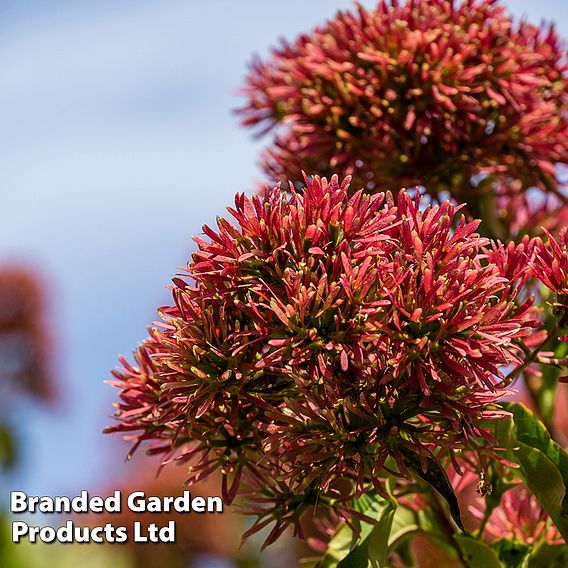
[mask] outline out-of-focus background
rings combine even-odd
[[[177,266],[184,265],[194,247],[190,237],[224,211],[237,191],[252,191],[261,178],[255,164],[260,147],[239,125],[232,111],[241,102],[237,93],[253,53],[266,54],[279,37],[292,38],[352,4],[346,0],[231,1],[227,0],[105,0],[74,2],[67,0],[1,0],[0,9],[0,268],[32,274],[38,283],[47,337],[36,358],[47,362],[44,372],[53,378],[54,392],[50,405],[18,393],[3,410],[0,419],[10,425],[19,452],[14,467],[1,475],[0,506],[6,507],[9,491],[16,489],[36,495],[74,495],[84,488],[94,492],[119,486],[133,468],[123,463],[128,448],[115,437],[103,436],[100,431],[112,422],[113,389],[103,384],[119,353],[128,354],[145,335],[145,327],[155,319],[156,307],[170,300],[166,287]],[[511,0],[507,3],[514,14],[538,22],[543,19],[555,21],[560,34],[568,37],[568,4],[557,0]]]

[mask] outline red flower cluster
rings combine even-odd
[[[24,267],[8,265],[0,268],[0,381],[3,391],[3,399],[7,395],[6,390],[24,390],[42,399],[51,399],[54,395],[50,368],[49,340],[45,327],[45,302],[42,286],[36,275]]]
[[[506,194],[502,192],[494,202],[494,214],[499,225],[498,230],[509,238],[519,239],[520,235],[543,236],[542,228],[547,228],[550,232],[557,233],[568,224],[568,206],[563,198],[551,193],[545,194],[541,192],[532,190],[523,193],[519,191]],[[510,189],[521,189],[519,184],[510,184]]]
[[[275,137],[263,160],[264,171],[274,179],[295,179],[301,169],[324,175],[332,171],[354,176],[354,189],[397,188],[423,184],[433,196],[449,194],[473,207],[475,196],[485,191],[521,191],[534,186],[556,194],[560,189],[554,166],[568,162],[568,69],[565,53],[552,27],[544,32],[526,22],[515,24],[497,0],[409,0],[405,2],[381,0],[372,12],[358,5],[356,11],[339,12],[335,18],[291,43],[284,42],[266,62],[254,61],[244,89],[247,103],[240,111],[245,126],[259,126],[262,132],[275,131]]]
[[[268,517],[253,527],[253,531],[276,519],[271,541],[290,523],[298,524],[303,512],[317,504],[342,511],[342,501],[373,488],[382,493],[381,470],[396,467],[403,477],[489,434],[479,426],[479,419],[498,419],[503,413],[490,406],[508,392],[502,368],[522,362],[520,345],[536,324],[530,301],[519,301],[520,286],[526,279],[527,256],[523,246],[501,248],[475,233],[478,222],[466,223],[451,203],[421,209],[420,197],[400,191],[396,204],[390,194],[348,194],[348,178],[340,184],[336,175],[329,181],[314,176],[302,192],[283,193],[278,185],[262,197],[237,195],[232,213],[237,225],[220,217],[217,230],[203,227],[208,240],[195,239],[199,247],[183,278],[174,278],[174,305],[159,310],[164,323],[136,350],[136,367],[122,360],[123,367],[113,372],[122,395],[113,431],[130,432],[136,444],[153,439],[155,452],[170,452],[169,458],[190,462],[190,482],[219,469],[223,472],[223,493],[228,502],[252,484],[256,492],[247,509]]]
[[[549,232],[545,229],[549,241],[545,243],[539,238],[535,239],[535,254],[531,263],[533,275],[537,278],[556,294],[556,301],[553,306],[554,315],[558,316],[559,328],[568,328],[568,227],[564,227],[560,232],[558,240]]]
[[[532,264],[534,273],[549,289],[558,294],[563,295],[568,295],[568,227],[564,227],[560,232],[558,240],[551,234],[545,230],[549,242],[546,244],[540,239],[536,239],[536,253]]]

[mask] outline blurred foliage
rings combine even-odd
[[[5,469],[10,469],[15,464],[17,457],[17,449],[13,433],[8,424],[0,421],[0,468]]]
[[[0,516],[0,568],[130,568],[135,568],[126,550],[120,547],[103,546],[95,544],[54,544],[36,543],[32,544],[26,541],[15,545],[11,539],[11,524],[5,516]]]

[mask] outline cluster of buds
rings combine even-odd
[[[485,209],[478,204],[482,195],[521,195],[529,188],[540,188],[545,202],[553,195],[554,206],[563,200],[563,186],[556,173],[556,165],[568,163],[568,67],[564,49],[552,27],[544,31],[526,22],[515,23],[497,0],[410,0],[403,2],[381,0],[373,11],[359,6],[353,11],[339,12],[334,18],[291,43],[283,42],[266,61],[254,60],[243,91],[247,101],[240,111],[244,125],[256,127],[261,134],[272,131],[275,135],[262,160],[263,171],[273,179],[295,179],[301,169],[325,175],[332,171],[353,176],[355,187],[373,191],[423,185],[432,196],[439,199],[451,194],[459,204],[467,202],[473,216],[495,215],[493,200]],[[509,205],[498,210],[505,217],[516,208]]]
[[[238,194],[231,212],[235,222],[220,217],[217,230],[204,226],[205,239],[195,238],[198,248],[184,273],[173,279],[173,305],[159,309],[163,322],[135,352],[135,366],[123,359],[112,383],[121,390],[116,425],[107,430],[126,433],[136,446],[150,440],[150,452],[165,453],[164,462],[175,460],[188,463],[190,483],[217,471],[222,471],[224,498],[230,503],[237,494],[252,494],[243,507],[259,516],[252,531],[277,521],[267,541],[273,541],[290,524],[300,527],[304,512],[317,506],[348,520],[356,513],[349,509],[348,500],[372,489],[382,494],[385,470],[407,478],[453,457],[453,452],[492,438],[480,423],[506,415],[494,404],[510,391],[506,370],[521,364],[533,329],[539,325],[531,300],[521,293],[529,275],[534,246],[528,242],[504,247],[476,234],[478,221],[467,222],[451,202],[425,207],[419,193],[399,192],[396,200],[388,193],[349,193],[349,179],[313,177],[298,193],[292,183],[287,193],[279,186],[251,198]]]

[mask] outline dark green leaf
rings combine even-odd
[[[403,506],[399,505],[395,513],[389,539],[389,552],[397,552],[399,557],[403,559],[403,565],[408,566],[416,566],[416,561],[412,560],[413,554],[411,546],[413,539],[416,535],[423,535],[437,548],[444,552],[448,557],[458,559],[456,552],[455,544],[452,540],[448,540],[448,534],[439,526],[437,518],[428,507],[424,509],[416,512]]]
[[[468,567],[475,568],[503,568],[503,564],[499,560],[495,552],[488,546],[482,542],[466,535],[455,535],[454,538],[461,550],[463,559]]]
[[[382,568],[386,564],[388,548],[388,543],[395,513],[397,506],[393,498],[386,506],[380,518],[378,523],[373,529],[368,538],[368,555],[372,567]]]
[[[458,501],[450,481],[446,472],[440,464],[430,457],[426,458],[427,467],[425,472],[422,468],[419,457],[408,449],[401,447],[400,449],[406,464],[416,475],[425,481],[431,486],[445,499],[449,506],[450,513],[457,526],[463,531],[465,530],[462,521]]]
[[[377,524],[373,526],[370,532],[337,566],[337,568],[383,568],[386,563],[388,548],[388,542],[395,512],[397,505],[393,498],[383,502],[382,510],[378,519]]]
[[[360,527],[360,535],[355,534],[344,522],[340,525],[334,537],[330,542],[324,558],[318,563],[318,568],[373,568],[385,565],[380,563],[384,557],[380,554],[386,555],[390,530],[392,524],[396,503],[393,498],[386,500],[374,493],[370,493],[359,498],[353,507],[370,517],[377,519],[377,524],[362,522],[357,523]]]
[[[566,568],[568,565],[568,545],[549,545],[543,544],[535,549],[530,555],[528,559],[528,568]]]
[[[496,553],[503,564],[508,568],[520,568],[526,566],[527,555],[531,552],[531,547],[504,539],[500,539],[500,540],[492,544],[491,547]]]
[[[357,536],[347,525],[343,523],[338,528],[335,535],[329,544],[325,555],[318,565],[318,568],[336,568],[339,562],[348,556],[351,551],[356,547],[358,540]]]
[[[367,568],[371,566],[369,558],[368,550],[366,545],[366,541],[357,546],[342,560],[337,564],[337,568]]]
[[[396,551],[396,554],[402,566],[416,566],[417,562],[413,547],[413,541],[410,537],[401,541],[398,545],[393,551]]]

